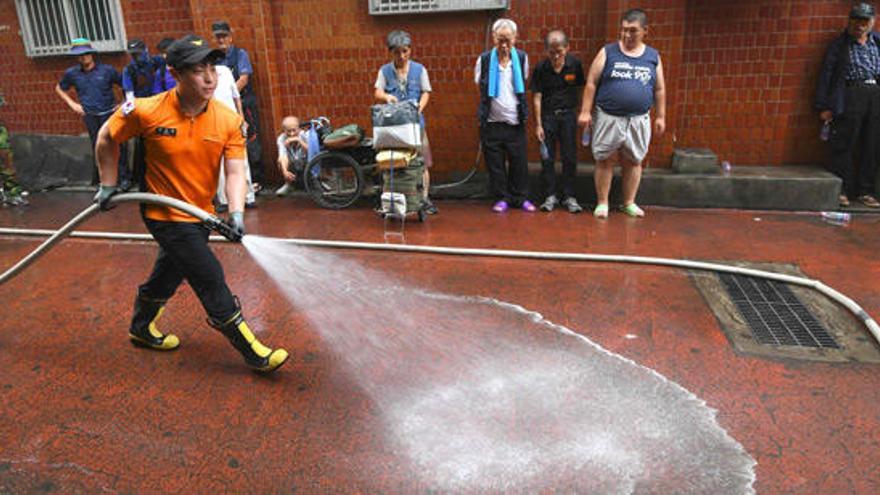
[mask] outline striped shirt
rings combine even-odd
[[[863,45],[854,40],[852,40],[849,46],[850,56],[850,63],[847,69],[846,76],[846,80],[851,81],[862,81],[874,79],[880,74],[880,49],[875,41],[873,36],[868,36],[867,42]]]

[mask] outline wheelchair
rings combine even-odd
[[[320,151],[309,160],[303,171],[304,188],[311,199],[321,207],[331,209],[344,209],[355,203],[365,194],[375,194],[379,188],[376,157],[371,138],[362,138],[359,142],[339,147],[330,147],[325,145],[324,138],[333,130],[327,117],[319,117],[303,125],[310,132],[316,133]],[[316,139],[312,138],[309,142],[314,143]]]

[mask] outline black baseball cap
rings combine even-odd
[[[183,37],[173,42],[168,48],[166,55],[166,63],[171,66],[178,69],[201,63],[207,63],[216,64],[225,58],[225,54],[222,50],[212,48],[210,44],[202,38],[191,34]]]
[[[862,2],[854,5],[851,10],[849,16],[852,19],[864,19],[869,20],[875,17],[875,8],[869,3]]]
[[[229,23],[225,21],[217,21],[212,24],[211,28],[213,34],[229,34],[231,31]]]
[[[127,47],[127,51],[130,53],[141,53],[146,51],[146,46],[143,40],[139,39],[133,39],[128,42]]]

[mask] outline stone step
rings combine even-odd
[[[678,207],[813,211],[836,210],[841,183],[839,178],[821,168],[808,166],[745,166],[733,168],[729,175],[713,174],[681,174],[667,168],[645,168],[637,200],[639,204]],[[488,198],[486,173],[480,169],[468,183],[456,187],[436,189],[432,194],[437,198]],[[594,166],[590,164],[579,164],[575,186],[576,196],[583,203],[594,203],[596,198],[593,177]],[[540,177],[540,163],[529,163],[531,198],[539,201],[543,199]],[[615,172],[611,195],[613,203],[620,198],[620,171],[618,167]],[[449,183],[462,178],[463,173],[448,178]]]

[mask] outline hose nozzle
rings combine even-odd
[[[203,222],[207,227],[221,235],[230,241],[238,243],[242,241],[242,233],[233,228],[230,224],[215,216],[210,216]]]

